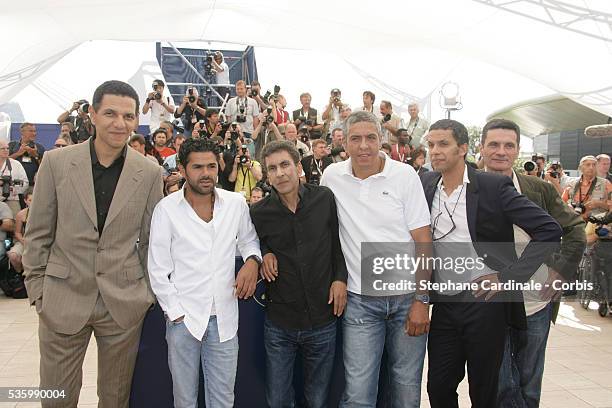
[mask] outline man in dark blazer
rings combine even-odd
[[[292,119],[297,128],[304,126],[308,129],[311,139],[316,139],[321,138],[324,124],[317,110],[311,107],[311,95],[308,93],[302,93],[300,96],[300,101],[302,105],[301,109],[294,110],[292,113]],[[301,118],[306,120],[299,119]]]
[[[421,178],[427,200],[431,209],[433,239],[435,244],[471,245],[477,256],[484,260],[485,269],[468,271],[472,283],[478,287],[451,294],[435,294],[428,345],[429,365],[427,390],[431,407],[458,407],[456,388],[464,377],[467,361],[471,403],[474,408],[495,408],[497,401],[498,375],[503,356],[507,326],[525,328],[525,313],[520,292],[502,292],[493,288],[495,284],[527,281],[558,245],[562,232],[558,223],[539,207],[518,193],[508,177],[478,171],[464,164],[468,146],[467,129],[459,122],[444,119],[430,126],[427,142],[434,171],[423,174]],[[514,241],[513,225],[518,225],[530,234],[531,240],[519,259],[517,256]],[[445,256],[435,248],[437,256]],[[506,301],[511,299],[514,294],[515,302]]]
[[[524,301],[526,316],[527,330],[508,329],[505,352],[499,379],[498,407],[538,407],[540,398],[544,367],[546,346],[551,322],[555,320],[560,302],[552,300],[558,296],[553,283],[570,282],[576,279],[577,268],[582,256],[586,242],[584,220],[564,203],[553,185],[544,181],[537,177],[517,174],[512,167],[519,154],[520,129],[516,123],[503,119],[493,119],[486,124],[482,132],[480,152],[487,172],[493,172],[505,175],[511,178],[517,190],[551,215],[563,228],[562,244],[559,251],[552,255],[547,265],[542,265],[535,274],[533,280],[549,286],[540,291],[524,291]],[[515,241],[526,240],[525,233],[515,226]]]
[[[129,84],[118,81],[107,81],[96,89],[89,112],[97,130],[96,136],[81,144],[51,151],[44,155],[40,168],[25,234],[26,240],[23,262],[28,295],[39,316],[40,368],[40,389],[65,390],[64,398],[42,400],[42,408],[77,406],[82,378],[82,364],[93,332],[96,339],[98,354],[98,394],[100,407],[128,408],[132,377],[143,320],[147,311],[156,301],[150,286],[146,265],[151,217],[156,204],[163,197],[160,167],[126,145],[127,140],[138,124],[138,95]]]

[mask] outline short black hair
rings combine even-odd
[[[280,141],[274,141],[270,142],[263,147],[261,154],[262,161],[265,167],[265,159],[269,156],[273,154],[281,151],[285,151],[289,154],[293,161],[297,165],[300,160],[300,153],[296,148],[294,144],[289,141],[282,140]]]
[[[164,87],[165,87],[165,84],[163,80],[159,79],[155,79],[152,84],[154,85],[152,86],[158,85]]]
[[[375,100],[375,94],[373,92],[369,91],[364,91],[363,94],[363,96],[369,96],[373,103]]]
[[[183,143],[179,149],[178,156],[178,163],[182,165],[183,167],[187,167],[188,162],[190,153],[195,152],[197,153],[202,152],[209,152],[213,153],[216,158],[218,164],[219,162],[218,149],[218,145],[212,141],[206,138],[187,138]]]
[[[217,114],[217,115],[219,114],[219,110],[215,108],[208,108],[207,110],[206,108],[205,116],[207,119],[211,117],[212,115]]]
[[[152,134],[151,137],[152,141],[154,141],[157,134],[162,133],[163,133],[166,138],[167,138],[167,134],[165,129],[161,128],[157,128]]]
[[[92,103],[93,108],[97,113],[104,95],[113,95],[129,97],[135,100],[135,114],[139,115],[139,98],[137,93],[132,86],[124,82],[116,80],[111,80],[103,83],[97,87],[94,93]]]
[[[458,145],[469,144],[469,139],[468,132],[465,126],[461,123],[457,121],[450,119],[443,119],[437,121],[430,126],[429,130],[451,130],[454,138]]]
[[[510,120],[500,118],[498,119],[492,119],[486,123],[482,130],[481,140],[481,144],[484,145],[488,131],[496,129],[504,129],[511,130],[515,132],[517,137],[516,139],[517,145],[520,145],[520,127],[514,122]]]

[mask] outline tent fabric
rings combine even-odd
[[[140,1],[94,0],[86,2],[63,0],[33,0],[28,2],[5,0],[0,18],[0,34],[4,40],[0,63],[0,104],[8,102],[82,42],[93,40],[150,41],[217,41],[281,49],[326,51],[340,55],[369,50],[403,52],[416,45],[461,55],[511,71],[604,114],[612,116],[612,92],[608,70],[612,63],[612,43],[604,38],[600,39],[500,9],[476,0],[445,1],[441,0],[390,2],[374,6],[367,1],[308,1],[184,0],[180,2],[157,0]],[[612,11],[612,3],[599,0],[565,0],[564,3],[589,9],[593,15],[609,15]],[[605,37],[610,28],[586,18],[581,24]],[[112,51],[105,57],[113,59]],[[562,3],[549,0],[542,3]]]

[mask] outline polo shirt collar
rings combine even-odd
[[[393,160],[383,152],[379,151],[379,155],[384,161],[384,165],[382,171],[373,175],[367,178],[371,178],[382,177],[387,178],[391,170],[390,168],[391,166],[390,161]],[[352,164],[352,159],[349,157],[346,161],[342,162],[346,165],[345,166],[343,174],[348,175],[354,178],[356,178],[353,173]]]

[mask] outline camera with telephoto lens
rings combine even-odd
[[[161,100],[162,96],[162,94],[161,93],[156,91],[153,96],[154,99],[157,100]]]
[[[189,103],[193,103],[196,101],[196,97],[194,92],[194,88],[190,87],[189,87],[187,91]]]
[[[570,204],[574,211],[577,215],[582,215],[586,210],[586,208],[582,202],[571,202],[571,204]]]
[[[7,175],[8,176],[0,176],[0,181],[2,181],[2,196],[6,199],[10,196],[11,190],[10,191],[11,186],[23,186],[23,180],[13,180],[11,176]]]
[[[240,113],[236,115],[236,122],[240,123],[244,123],[246,122],[245,107],[241,105],[239,108],[239,111]]]
[[[274,117],[272,114],[272,109],[273,108],[269,107],[266,109],[267,115],[265,118],[265,120],[263,123],[264,126],[266,126],[274,122]]]
[[[382,119],[382,123],[385,123],[391,120],[391,114],[386,114]]]
[[[232,123],[231,125],[231,129],[232,129],[230,133],[231,137],[231,140],[235,142],[239,137],[239,133],[237,130],[237,125],[236,123]]]
[[[320,180],[321,176],[317,170],[313,170],[309,178],[309,184],[318,185],[320,184]]]
[[[249,158],[246,155],[247,149],[246,147],[242,147],[242,154],[240,157],[240,164],[244,165],[245,164],[249,162]]]
[[[558,161],[554,161],[551,165],[551,170],[553,170],[549,173],[552,178],[559,178],[561,174],[560,173],[560,164]]]
[[[185,131],[185,130],[184,126],[181,126],[182,124],[180,120],[181,119],[175,119],[172,123],[173,129],[178,133],[184,133]]]
[[[212,75],[213,73],[213,67],[212,63],[213,59],[213,54],[209,52],[207,52],[205,57],[204,70],[205,75]]]
[[[305,127],[300,127],[298,135],[301,142],[306,143],[309,141],[310,137],[310,135],[308,129]]]
[[[533,172],[536,168],[537,166],[535,162],[531,161],[525,161],[523,165],[523,169],[527,172]]]
[[[80,113],[88,113],[89,108],[90,104],[85,100],[81,100],[77,102],[79,103],[79,107],[78,109]]]
[[[251,97],[254,98],[259,94],[258,90],[256,89],[251,89],[250,94]]]
[[[337,104],[341,102],[340,91],[339,89],[334,89],[331,91],[333,103],[334,102],[337,103]]]
[[[272,96],[271,96],[274,101],[277,101],[278,99],[279,94],[281,87],[277,85],[275,85],[274,88]]]
[[[199,120],[198,122],[200,126],[200,128],[198,132],[199,137],[202,138],[208,137],[208,132],[207,132],[205,120]]]

